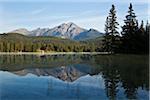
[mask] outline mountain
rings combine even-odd
[[[32,33],[31,32],[24,28],[19,28],[21,29],[17,29],[10,32],[8,33],[19,33],[24,35],[28,35]]]
[[[64,23],[60,25],[53,28],[38,28],[34,30],[30,31],[26,30],[28,29],[23,29],[23,28],[12,31],[14,33],[20,33],[25,35],[34,36],[51,36],[65,38],[75,40],[84,40],[91,39],[102,36],[103,34],[94,29],[91,29],[87,30],[78,26],[75,24],[71,22],[67,23]]]
[[[37,29],[32,31],[31,34],[33,36],[52,36],[64,38],[74,39],[74,37],[83,32],[87,30],[84,29],[79,27],[75,24],[71,22],[67,23],[64,23],[60,25],[50,29],[44,29],[46,28],[40,29],[39,28]]]
[[[32,36],[43,36],[43,34],[49,31],[49,28],[44,28],[40,29],[42,28],[38,28],[36,29],[31,31],[30,34]]]
[[[96,38],[104,35],[102,34],[104,33],[101,33],[94,29],[90,29],[86,31],[85,31],[74,37],[74,40],[84,40]]]

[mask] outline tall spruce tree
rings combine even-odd
[[[145,34],[144,23],[142,19],[141,24],[139,27],[138,31],[136,31],[136,33],[134,37],[135,42],[134,40],[133,43],[134,41],[134,48],[137,49],[133,52],[138,53],[144,53],[146,49],[145,48],[146,44],[145,46],[146,43],[145,38],[146,40]]]
[[[149,53],[149,40],[150,28],[150,23],[149,25],[148,20],[145,27],[145,32],[144,37],[145,35],[145,52],[148,53]]]
[[[105,29],[105,34],[108,35],[109,35],[109,29],[108,31],[109,25],[109,20],[107,16],[106,20]]]
[[[148,21],[147,22],[145,28],[146,32],[145,30],[147,36],[149,36],[150,32],[150,25]]]
[[[111,43],[110,38],[109,34],[110,36],[109,32],[109,28],[108,30],[109,26],[109,20],[107,16],[105,24],[105,31],[104,29],[105,33],[105,34],[103,42],[103,47],[104,51],[108,52],[109,51],[111,50]]]
[[[117,31],[118,27],[117,26],[119,25],[117,21],[116,12],[115,7],[113,4],[112,7],[110,10],[109,16],[106,18],[105,30],[105,34],[103,42],[103,47],[104,51],[113,53],[114,51],[115,53],[118,47],[119,32]]]
[[[125,52],[131,53],[136,52],[135,41],[136,43],[136,38],[137,34],[136,34],[138,30],[138,21],[137,21],[135,13],[132,11],[134,11],[132,7],[132,4],[130,3],[128,14],[127,16],[126,14],[126,19],[124,21],[125,24],[122,28],[122,33],[121,31],[122,35],[122,50]]]

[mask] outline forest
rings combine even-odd
[[[64,39],[56,37],[46,36],[47,37],[41,36],[35,36],[31,37],[22,35],[17,33],[10,33],[6,34],[1,34],[0,37],[0,52],[38,52],[42,51],[49,52],[89,52],[100,51],[101,47],[100,46],[102,43],[100,42],[96,42],[100,40],[99,38],[95,40],[85,41],[75,41],[67,39]],[[95,46],[95,44],[98,45],[100,45],[99,46]],[[93,42],[90,42],[91,41]]]
[[[106,18],[105,29],[105,36],[94,39],[83,41],[77,41],[55,37],[47,36],[26,36],[16,33],[6,33],[0,34],[0,52],[38,52],[42,51],[49,52],[101,52],[120,53],[128,53],[145,54],[149,53],[149,39],[150,25],[147,20],[146,26],[145,24],[144,26],[144,21],[141,21],[139,26],[139,23],[137,19],[133,9],[132,4],[129,4],[129,9],[126,16],[125,17],[124,24],[123,26],[119,26],[119,24],[117,21],[117,17],[115,7],[113,4],[111,9],[110,9],[108,17]],[[119,27],[121,27],[121,32],[117,31]]]

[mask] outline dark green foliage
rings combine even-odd
[[[132,11],[134,11],[132,7],[132,4],[130,4],[129,8],[128,15],[126,15],[126,19],[124,21],[125,24],[122,28],[122,34],[123,38],[122,39],[123,43],[122,46],[123,48],[122,49],[127,52],[131,52],[136,50],[134,42],[136,41],[135,38],[136,40],[136,36],[139,35],[135,33],[138,33],[138,22],[136,18],[135,13]]]
[[[149,53],[149,41],[150,27],[150,23],[149,25],[148,20],[146,24],[146,25],[144,29],[145,29],[143,37],[144,42],[145,50],[142,51],[145,51],[147,53]],[[143,47],[143,49],[144,49],[144,48]]]
[[[120,42],[119,41],[119,32],[117,31],[118,27],[117,26],[119,25],[117,21],[115,20],[117,19],[116,14],[115,7],[113,4],[112,7],[110,11],[109,15],[106,19],[105,30],[105,34],[103,42],[103,50],[107,52],[112,52],[113,53],[114,51],[115,53],[118,48]]]
[[[139,28],[138,21],[136,18],[136,16],[132,7],[132,4],[130,4],[128,14],[126,15],[126,19],[124,21],[125,25],[123,25],[121,35],[123,36],[120,36],[117,30],[117,27],[118,23],[116,22],[116,18],[117,18],[115,13],[116,13],[114,4],[112,7],[110,11],[109,15],[106,19],[105,30],[105,35],[103,41],[103,51],[119,53],[145,53],[143,54],[149,53],[149,38],[150,26],[148,22],[147,23],[145,28],[144,26],[144,22],[142,21],[140,26]]]
[[[59,38],[53,37],[47,36],[49,37],[30,37],[15,33],[9,33],[7,34],[1,34],[0,37],[0,52],[39,52],[43,51],[48,52],[92,52],[100,50],[100,45],[99,47],[100,43],[96,41],[99,41],[99,39],[92,40],[88,41],[78,42],[79,41],[74,41],[66,39]],[[90,42],[91,41],[93,42]]]
[[[145,29],[144,28],[144,24],[142,20],[140,27],[138,25],[138,21],[137,21],[135,13],[132,11],[134,11],[132,7],[132,4],[130,4],[129,8],[128,15],[126,15],[126,19],[124,21],[125,25],[122,28],[122,44],[120,50],[121,48],[121,52],[130,53],[148,53],[149,50],[148,49],[149,45],[148,47],[148,42],[149,38],[147,37],[149,37],[148,32],[147,33]]]

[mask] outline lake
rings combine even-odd
[[[128,99],[149,100],[149,63],[148,56],[144,55],[84,55],[67,55],[62,55],[0,55],[0,100],[124,100]]]

